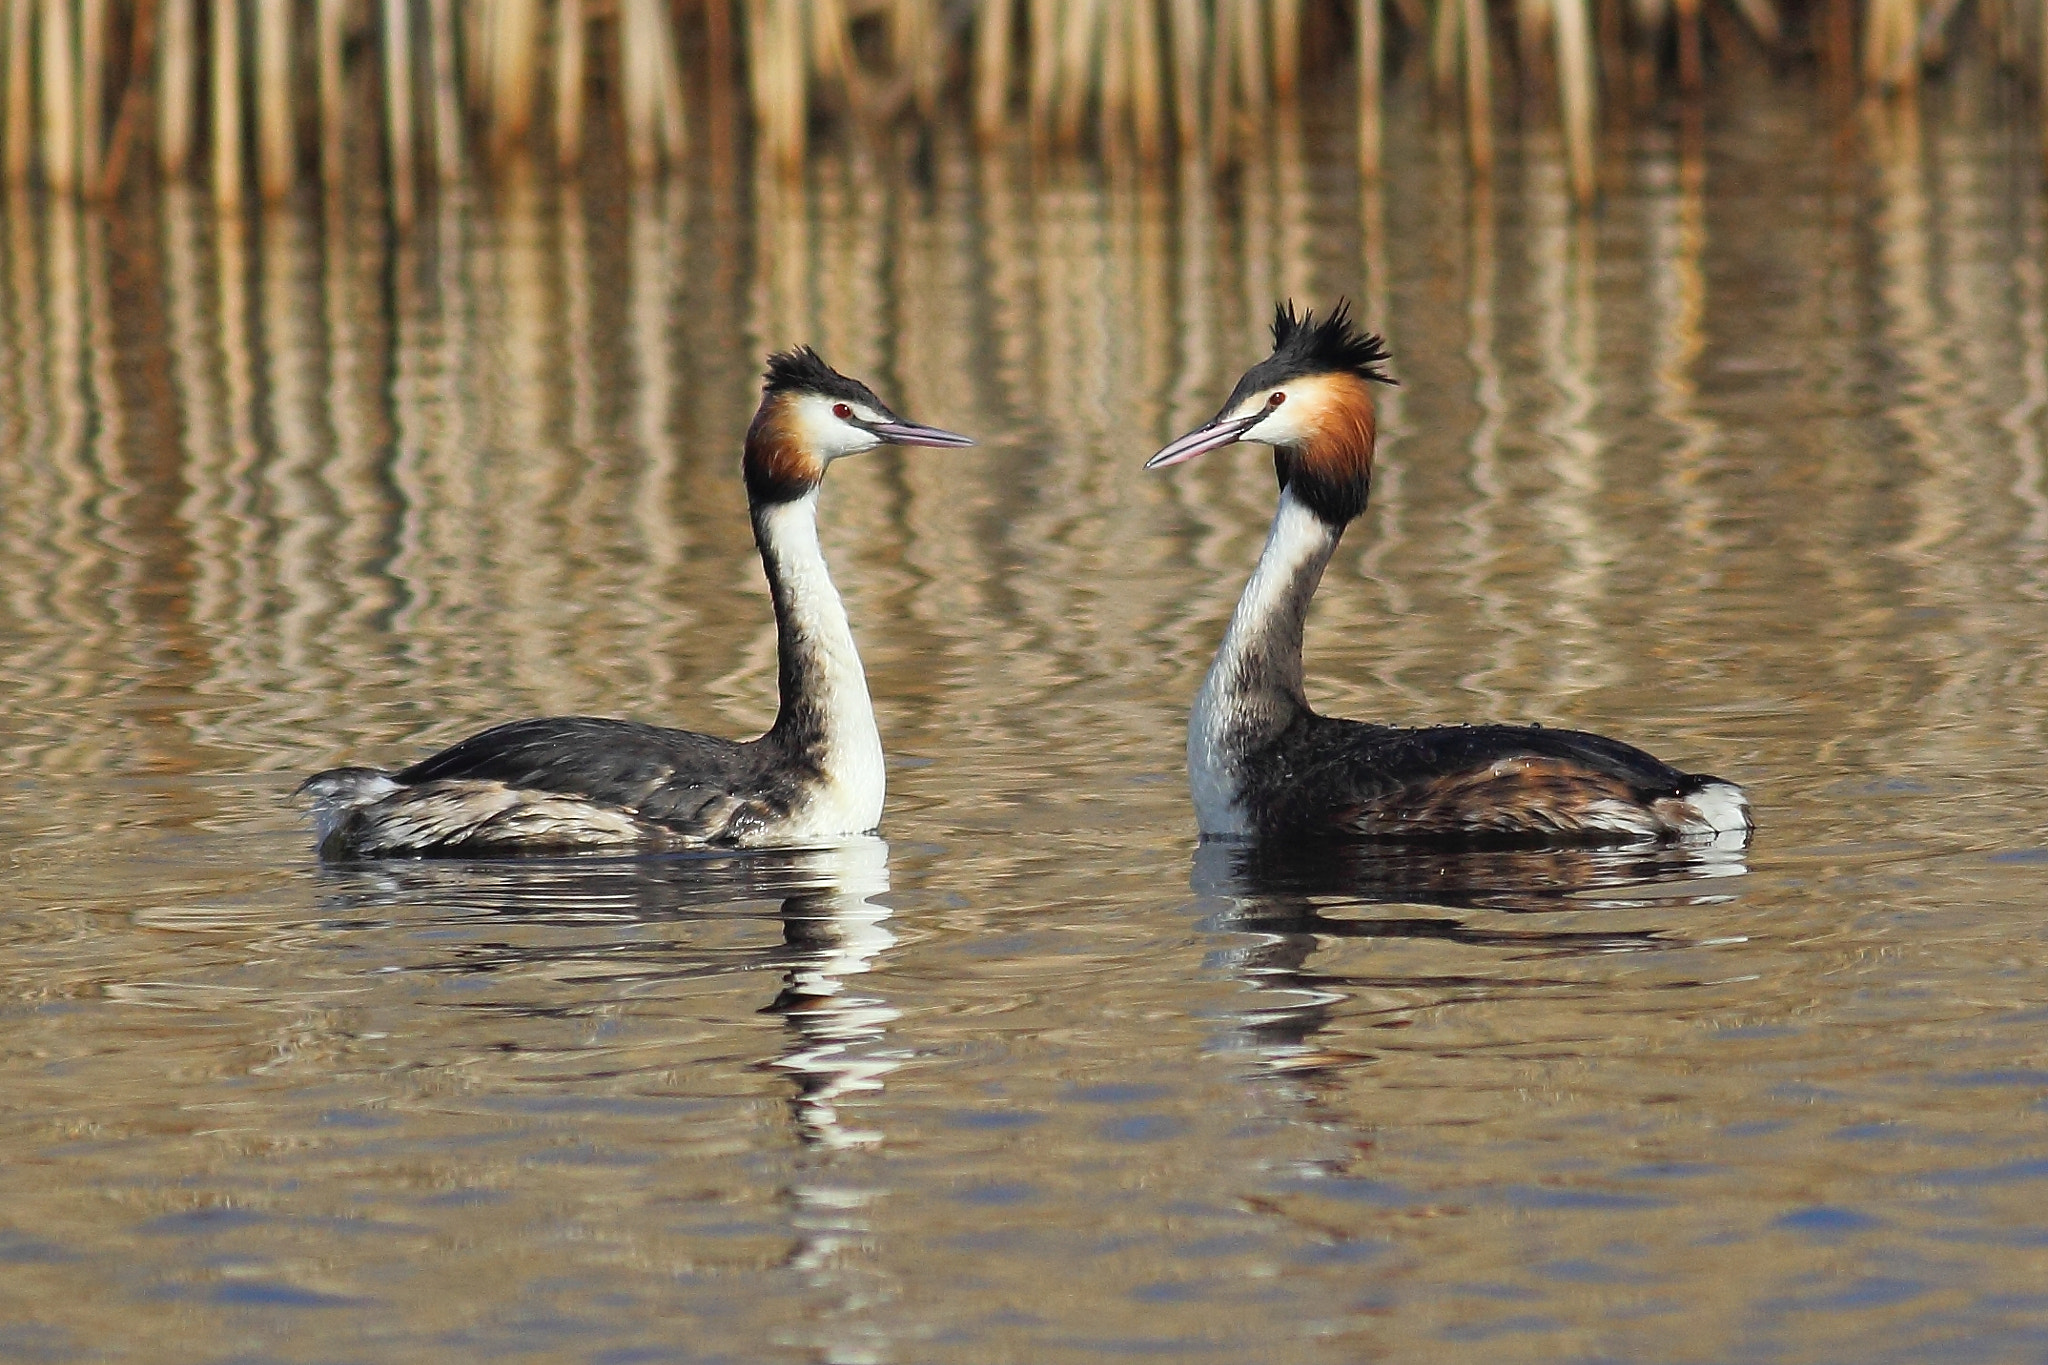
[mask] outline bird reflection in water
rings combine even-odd
[[[1210,840],[1196,851],[1191,881],[1198,896],[1216,905],[1203,927],[1232,939],[1210,961],[1254,988],[1257,1003],[1237,1014],[1224,1048],[1253,1052],[1269,1068],[1298,1074],[1333,1069],[1364,1057],[1317,1042],[1341,1018],[1403,1020],[1418,1007],[1551,988],[1581,988],[1585,980],[1529,968],[1533,962],[1694,946],[1690,940],[1656,928],[1519,927],[1483,913],[1546,914],[1703,905],[1732,899],[1733,879],[1748,871],[1740,843],[1556,849],[1458,849],[1359,843],[1296,848]],[[1317,967],[1315,958],[1334,942],[1369,939],[1424,941],[1499,952],[1500,969],[1348,974]]]
[[[370,926],[389,921],[379,910],[404,902],[408,926],[420,928],[419,911],[469,929],[411,970],[487,974],[571,989],[570,998],[479,1001],[477,1007],[539,1016],[584,1013],[615,1002],[622,987],[640,993],[653,986],[764,971],[780,973],[781,989],[761,1011],[782,1016],[789,1028],[781,1053],[757,1065],[793,1078],[793,1125],[805,1144],[832,1150],[877,1142],[881,1134],[843,1122],[841,1107],[849,1097],[876,1093],[901,1058],[885,1046],[886,1029],[900,1014],[880,997],[852,987],[897,940],[887,924],[893,910],[874,899],[889,889],[887,843],[863,836],[812,850],[617,859],[585,856],[508,861],[434,860],[347,865],[324,874],[335,885],[326,905]],[[763,901],[781,926],[780,943],[734,942],[732,935],[760,922]],[[702,932],[675,934],[678,925],[701,925]]]
[[[869,836],[822,849],[621,859],[589,857],[487,861],[376,862],[328,869],[328,905],[364,928],[391,924],[393,903],[406,905],[405,926],[436,930],[431,960],[414,959],[408,970],[502,975],[521,997],[469,1004],[533,1018],[588,1014],[632,996],[746,972],[776,972],[781,987],[759,1012],[780,1016],[787,1028],[781,1049],[752,1065],[792,1080],[791,1124],[800,1149],[782,1193],[792,1239],[784,1264],[839,1302],[816,1323],[824,1360],[883,1358],[887,1348],[863,1308],[887,1293],[872,1253],[871,1207],[884,1193],[845,1153],[881,1142],[879,1127],[848,1122],[855,1105],[872,1113],[886,1077],[907,1055],[887,1037],[900,1012],[876,991],[858,986],[898,939],[890,928],[888,845]],[[781,930],[779,943],[733,940],[760,922],[767,906]]]

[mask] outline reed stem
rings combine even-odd
[[[451,0],[429,0],[431,96],[430,100],[436,176],[444,184],[457,182],[463,174],[464,150],[460,76],[458,57],[459,31]]]
[[[490,48],[490,150],[493,161],[503,162],[526,141],[532,128],[540,17],[536,0],[495,0]]]
[[[978,137],[986,144],[1000,137],[1007,125],[1012,65],[1011,49],[1015,23],[1014,0],[983,0],[977,11],[975,20],[974,87],[975,126]]]
[[[1466,111],[1469,157],[1473,170],[1482,175],[1490,174],[1494,164],[1492,119],[1490,34],[1483,0],[1462,0],[1463,13],[1460,29],[1464,42]]]
[[[1383,124],[1382,120],[1384,47],[1383,24],[1383,0],[1357,0],[1355,28],[1358,101],[1358,151],[1360,176],[1369,183],[1378,181],[1383,169]]]
[[[78,188],[78,138],[72,18],[72,7],[68,0],[44,0],[38,22],[40,88],[42,96],[42,142],[44,183],[56,194],[70,194]]]
[[[1149,162],[1160,158],[1164,148],[1164,74],[1157,8],[1152,0],[1134,0],[1128,6],[1131,64],[1132,114],[1138,151],[1141,158]]]
[[[402,227],[411,225],[415,212],[415,170],[416,140],[413,115],[414,79],[409,7],[404,0],[383,0],[381,30],[383,53],[388,190],[391,217]]]
[[[587,23],[581,0],[558,0],[555,46],[554,95],[554,135],[557,164],[565,170],[574,168],[580,163],[583,152],[586,79],[586,51]]]
[[[1597,84],[1593,69],[1592,23],[1587,0],[1555,0],[1553,19],[1561,113],[1570,172],[1570,182],[1574,200],[1583,205],[1591,202],[1595,193],[1595,131],[1597,120]]]
[[[209,76],[212,144],[212,176],[215,205],[224,210],[238,208],[243,201],[242,131],[243,122],[240,0],[219,0],[209,16],[211,44]]]
[[[1271,69],[1274,94],[1280,100],[1292,100],[1299,85],[1302,36],[1302,17],[1301,0],[1270,0],[1269,12],[1271,35]]]
[[[97,193],[102,171],[105,131],[105,99],[106,95],[108,0],[81,0],[78,10],[78,115],[79,145],[78,178],[80,187],[88,193]]]
[[[1056,145],[1070,149],[1079,145],[1091,94],[1098,88],[1097,60],[1102,46],[1103,13],[1101,0],[1065,0],[1061,33],[1058,108],[1055,130]]]
[[[318,0],[315,18],[315,54],[320,125],[320,175],[322,184],[331,190],[341,186],[346,168],[343,137],[345,126],[344,50],[346,13],[344,0]]]
[[[615,90],[624,161],[636,177],[680,164],[688,137],[680,26],[691,2],[703,6],[714,124],[743,84],[761,153],[789,174],[801,168],[814,109],[876,125],[906,115],[930,124],[943,118],[948,79],[964,69],[965,103],[982,144],[1000,140],[1019,101],[1036,146],[1162,156],[1171,124],[1179,149],[1225,160],[1271,105],[1296,99],[1312,58],[1303,37],[1344,0],[204,0],[0,0],[0,126],[7,183],[41,182],[57,194],[110,194],[143,120],[154,120],[158,172],[170,179],[191,174],[203,129],[214,201],[231,209],[254,187],[269,201],[293,192],[303,132],[315,136],[322,190],[338,195],[349,180],[350,121],[381,116],[393,216],[409,223],[426,137],[440,182],[462,176],[470,120],[493,165],[525,157],[547,105],[557,166],[574,169],[592,149],[594,103]],[[1707,77],[1703,0],[1434,0],[1355,0],[1358,171],[1369,182],[1385,170],[1390,7],[1402,29],[1427,34],[1427,64],[1444,108],[1462,107],[1471,167],[1482,175],[1493,166],[1496,75],[1515,74],[1528,94],[1554,77],[1572,197],[1584,204],[1595,196],[1602,75],[1611,107],[1633,66],[1637,96],[1651,92],[1666,45],[1675,42],[1679,83],[1695,111]],[[1907,91],[1965,35],[1979,32],[2002,64],[2019,64],[2031,42],[2043,90],[2048,92],[2047,0],[1980,0],[1977,27],[1965,26],[1962,0],[1772,0],[1728,0],[1764,49],[1784,45],[1789,17],[1811,26],[1831,100],[1862,88]],[[381,67],[382,110],[353,107],[351,62]],[[1512,12],[1516,58],[1497,74],[1491,48],[1495,24]],[[880,22],[888,53],[855,49],[856,28]],[[301,40],[314,70],[306,97],[294,90]],[[744,61],[733,61],[729,25],[736,10],[744,16]],[[2043,96],[2043,151],[2048,156],[2048,96]],[[616,42],[591,47],[615,23]]]
[[[1176,135],[1183,155],[1199,147],[1202,141],[1201,94],[1204,83],[1203,53],[1207,47],[1207,17],[1199,0],[1167,0],[1174,62],[1173,70]]]
[[[256,46],[259,183],[264,200],[281,200],[291,189],[296,169],[296,144],[291,95],[292,18],[288,0],[257,0]]]

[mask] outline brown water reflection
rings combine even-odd
[[[2036,1359],[2048,1341],[2041,896],[2048,301],[2034,149],[1873,117],[1871,170],[1782,91],[1726,109],[1696,146],[1644,133],[1599,215],[1574,214],[1552,149],[1511,148],[1490,193],[1465,188],[1456,141],[1410,119],[1385,190],[1361,194],[1315,104],[1226,180],[969,158],[955,141],[825,154],[800,184],[717,175],[625,192],[531,184],[439,200],[395,251],[374,215],[278,213],[230,224],[181,193],[109,218],[17,199],[0,226],[0,815],[12,891],[0,916],[0,1355],[25,1358],[1081,1360],[1128,1353],[1179,1359]],[[1330,710],[1414,721],[1530,719],[1602,728],[1753,785],[1763,829],[1749,854],[1508,855],[1267,863],[1191,845],[1180,726],[1271,510],[1271,474],[1253,457],[1148,478],[1144,454],[1212,409],[1284,295],[1357,298],[1397,356],[1375,505],[1334,564],[1310,628],[1313,687]],[[594,710],[742,734],[773,712],[773,634],[735,466],[763,350],[802,339],[920,417],[983,436],[977,452],[881,452],[835,469],[824,519],[894,761],[886,843],[783,858],[319,868],[286,791],[336,759],[396,760],[514,714]]]

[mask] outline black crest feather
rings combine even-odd
[[[764,393],[771,395],[789,392],[813,393],[860,402],[883,413],[891,411],[866,385],[836,371],[809,345],[800,345],[789,350],[771,354],[767,359],[763,385]]]
[[[1266,364],[1279,366],[1291,376],[1315,373],[1348,372],[1370,381],[1391,384],[1398,383],[1382,368],[1390,357],[1379,335],[1361,330],[1352,323],[1349,301],[1340,298],[1327,317],[1318,321],[1312,309],[1297,315],[1292,300],[1276,305],[1272,329],[1274,349]]]

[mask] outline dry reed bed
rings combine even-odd
[[[1603,90],[1622,112],[1647,104],[1667,50],[1686,93],[1704,84],[1706,28],[1717,25],[1728,53],[1814,51],[1838,86],[1899,91],[1947,55],[1962,0],[1848,0],[1816,0],[1788,17],[1774,0],[1250,0],[0,0],[0,149],[6,183],[89,197],[111,196],[149,160],[166,179],[204,173],[220,206],[287,196],[307,169],[333,189],[359,161],[385,177],[394,217],[409,222],[423,177],[447,182],[540,155],[572,171],[599,142],[617,147],[632,175],[650,176],[686,153],[690,107],[733,108],[743,93],[758,149],[787,170],[802,164],[812,123],[832,117],[862,125],[945,118],[957,93],[985,142],[1023,130],[1039,145],[1156,159],[1175,151],[1229,159],[1245,126],[1298,91],[1305,61],[1351,64],[1357,75],[1359,168],[1370,178],[1381,169],[1383,92],[1390,67],[1411,51],[1427,62],[1441,102],[1462,109],[1470,165],[1489,171],[1502,85],[1555,105],[1577,198],[1595,194],[1594,140]],[[2020,0],[1980,0],[1979,22],[2004,65],[2048,67],[2040,17]]]

